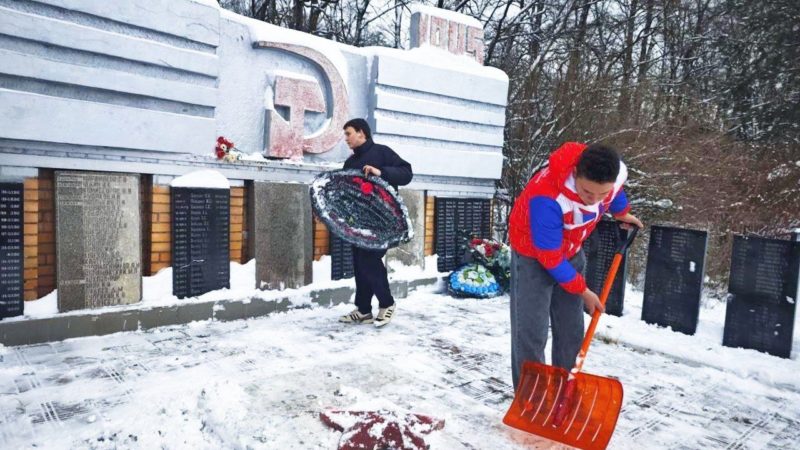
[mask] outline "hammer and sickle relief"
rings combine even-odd
[[[349,107],[346,85],[339,72],[331,61],[319,51],[299,45],[275,42],[260,41],[253,44],[256,49],[274,49],[302,56],[317,65],[329,81],[331,88],[331,105],[326,109],[325,95],[319,83],[309,79],[280,75],[276,76],[274,88],[274,105],[288,107],[290,112],[288,121],[273,109],[269,111],[268,147],[265,151],[267,157],[301,159],[304,152],[313,153],[323,153],[332,149],[342,138],[342,127],[347,120]],[[325,126],[311,135],[305,136],[304,117],[306,111],[321,113],[327,113],[329,108],[330,114]]]

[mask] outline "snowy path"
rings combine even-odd
[[[254,320],[223,323],[202,323],[27,347],[0,349],[0,448],[195,448],[335,449],[339,434],[324,427],[317,415],[327,407],[347,409],[387,409],[430,414],[446,420],[445,429],[427,437],[432,449],[486,449],[563,448],[506,427],[500,422],[510,401],[508,299],[458,300],[422,290],[400,301],[396,321],[384,329],[337,324],[336,317],[351,308],[344,305],[331,309],[305,309]],[[603,341],[595,341],[584,369],[589,373],[619,376],[626,390],[624,407],[610,449],[795,448],[800,437],[800,390],[746,378],[736,373]],[[675,333],[646,326],[652,341],[670,342]],[[758,356],[755,363],[774,361],[777,366],[800,368],[798,361]],[[717,348],[740,356],[745,367],[755,352]],[[697,352],[708,351],[706,340],[697,339]],[[624,318],[603,318],[618,328]]]

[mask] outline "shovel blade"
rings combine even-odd
[[[569,372],[562,368],[526,361],[523,366],[519,385],[512,403],[503,421],[506,425],[549,439],[582,449],[593,450],[606,448],[615,428],[622,404],[623,391],[621,383],[615,379],[582,373],[578,373],[570,383],[576,383],[568,396],[566,395]],[[560,416],[560,424],[555,416]]]

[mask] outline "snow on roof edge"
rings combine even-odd
[[[230,189],[230,183],[226,177],[216,170],[208,169],[203,169],[189,172],[172,180],[170,184],[171,187],[187,187],[202,188],[225,189]]]

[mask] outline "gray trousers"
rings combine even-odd
[[[584,331],[583,302],[579,296],[567,293],[541,265],[538,261],[512,251],[510,293],[511,343],[512,377],[515,390],[518,386],[522,364],[527,360],[545,363],[544,352],[548,336],[548,325],[552,326],[552,364],[569,370],[573,367],[583,339]],[[578,272],[582,274],[586,261],[582,250],[569,261]]]

